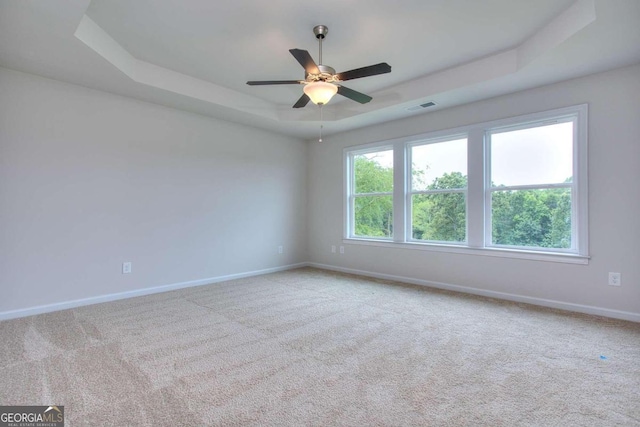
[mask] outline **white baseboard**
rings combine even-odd
[[[0,321],[73,308],[83,306],[147,295],[232,280],[300,268],[306,266],[375,278],[395,281],[489,297],[576,312],[636,322],[640,322],[640,313],[628,312],[545,299],[512,294],[413,278],[366,271],[311,262],[304,262],[289,265],[247,272],[164,285],[136,290],[87,298],[9,311],[0,312]]]
[[[506,300],[582,313],[636,322],[640,322],[640,313],[629,312],[564,302],[501,292],[486,290],[463,286],[408,277],[385,274],[310,262],[306,264],[308,266],[323,269],[365,276],[375,278],[419,285],[427,287],[442,289]]]
[[[215,277],[183,282],[117,293],[51,304],[32,307],[9,311],[0,312],[0,321],[68,309],[83,306],[112,301],[158,293],[170,291],[179,289],[216,283],[225,281],[283,271],[308,266],[308,262],[289,265],[259,270],[222,276]]]

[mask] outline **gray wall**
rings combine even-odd
[[[519,93],[379,125],[325,138],[325,142],[305,144],[292,138],[0,68],[0,314],[33,307],[290,265],[307,261],[330,266],[463,286],[480,290],[640,314],[640,166],[640,64]],[[344,147],[583,103],[589,103],[589,167],[590,265],[580,265],[342,244],[342,151]],[[622,272],[622,287],[615,288],[606,285],[608,271]],[[121,275],[121,262],[133,261],[133,275]],[[330,245],[345,245],[346,254],[331,254]],[[276,246],[283,245],[286,253],[278,256]]]
[[[306,143],[296,139],[0,68],[0,314],[9,311],[147,288],[283,266],[306,261]],[[121,275],[121,262],[132,261],[133,274]],[[278,255],[277,246],[284,245],[284,255]]]
[[[473,288],[483,291],[506,293],[531,298],[640,314],[640,64],[543,87],[362,129],[325,138],[324,144],[312,143],[309,152],[309,238],[310,260],[315,263],[345,269],[351,269]],[[343,148],[351,146],[568,106],[584,103],[589,104],[589,231],[591,259],[589,265],[579,265],[405,249],[343,244]],[[607,286],[608,271],[622,272],[622,287]],[[345,255],[330,253],[330,245],[345,245]]]

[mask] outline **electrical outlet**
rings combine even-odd
[[[621,286],[621,273],[615,272],[609,272],[608,277],[608,285],[613,286]]]
[[[340,254],[344,254],[345,252],[344,246],[340,246],[339,251],[340,249]]]
[[[278,252],[279,254],[283,254],[283,246],[281,245],[279,246],[278,247]]]
[[[336,247],[337,246],[333,245],[331,247],[331,253],[336,253]]]
[[[130,274],[132,271],[132,263],[130,262],[124,262],[122,265],[122,274]]]

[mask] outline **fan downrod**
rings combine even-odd
[[[322,65],[322,42],[328,33],[328,27],[324,25],[318,25],[313,28],[313,31],[315,35],[318,40],[319,46],[319,65]]]

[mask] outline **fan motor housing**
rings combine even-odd
[[[328,82],[337,81],[335,77],[336,73],[335,69],[329,66],[325,65],[316,65],[320,72],[320,74],[315,74],[305,73],[305,80],[309,82],[322,81]]]

